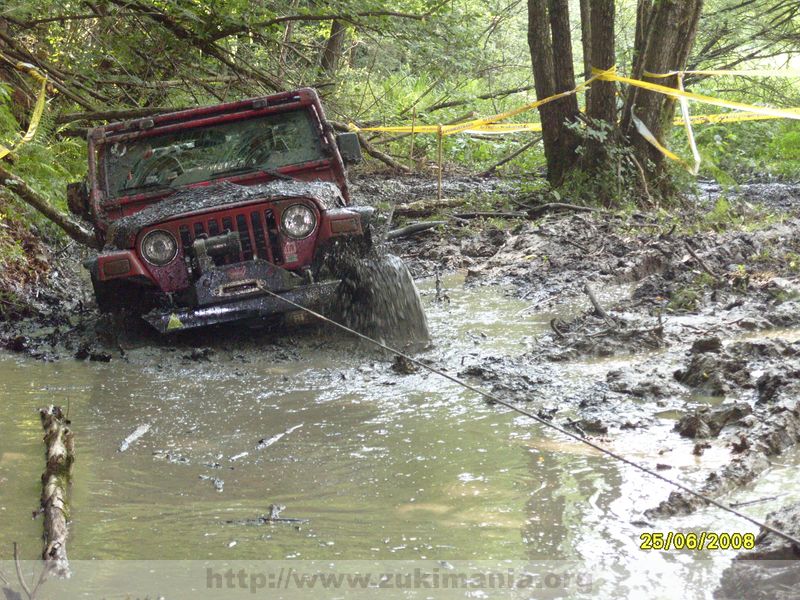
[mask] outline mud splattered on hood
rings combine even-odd
[[[226,181],[206,186],[182,190],[133,215],[119,219],[110,225],[108,236],[109,244],[117,248],[132,248],[136,235],[142,228],[159,223],[182,214],[216,208],[249,201],[303,196],[312,198],[320,203],[326,209],[344,205],[344,201],[339,190],[334,184],[325,182],[273,181],[264,184],[249,186],[238,185]]]

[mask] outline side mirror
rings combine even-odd
[[[86,181],[68,183],[66,187],[67,203],[68,207],[71,213],[80,217],[90,219],[89,194],[89,189]]]
[[[360,163],[362,159],[361,148],[357,133],[350,132],[348,133],[341,133],[336,136],[336,140],[338,149],[343,161],[347,165]]]

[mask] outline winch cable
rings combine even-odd
[[[271,291],[264,289],[267,294],[363,340],[404,359],[417,366],[442,377],[491,401],[512,410],[564,435],[588,446],[614,459],[660,480],[726,512],[730,513],[780,537],[793,544],[796,550],[800,550],[800,539],[718,501],[708,497],[682,484],[631,460],[533,413],[502,399],[491,393],[470,384],[437,368],[425,363],[370,337]]]

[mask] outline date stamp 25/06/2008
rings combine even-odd
[[[640,550],[649,550],[665,551],[676,550],[703,551],[716,550],[752,550],[755,546],[755,533],[735,533],[703,531],[699,532],[681,532],[669,531],[667,532],[645,532],[640,535]]]

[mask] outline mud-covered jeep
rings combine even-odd
[[[269,292],[275,293],[305,307],[318,308],[332,300],[338,281],[330,258],[344,250],[362,252],[369,248],[371,208],[351,206],[345,174],[345,163],[360,161],[360,149],[355,134],[333,135],[315,90],[303,90],[139,119],[92,129],[88,137],[89,167],[87,184],[72,184],[68,193],[70,209],[93,223],[103,251],[87,261],[99,309],[106,312],[128,309],[139,313],[160,332],[168,332],[240,319],[292,312],[297,309]]]

